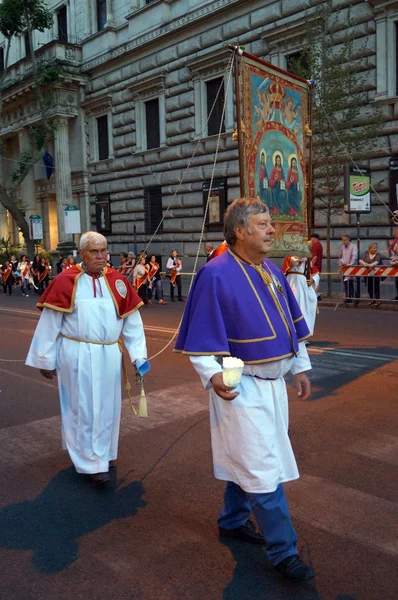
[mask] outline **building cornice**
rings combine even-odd
[[[131,92],[134,99],[144,99],[149,97],[155,95],[162,93],[165,89],[165,73],[161,73],[150,77],[145,76],[141,76],[134,81],[128,88]]]
[[[84,72],[90,71],[109,61],[119,58],[119,57],[132,51],[158,41],[177,31],[179,31],[202,20],[208,19],[220,11],[228,10],[233,6],[241,3],[242,0],[215,0],[201,7],[199,7],[179,18],[171,21],[153,29],[142,35],[140,35],[130,41],[119,46],[83,63],[82,70]]]
[[[102,112],[110,110],[112,107],[112,94],[102,94],[96,97],[91,97],[80,104],[87,114],[91,114],[93,115]]]

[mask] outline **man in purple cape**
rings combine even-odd
[[[206,264],[197,275],[187,303],[175,350],[189,356],[205,387],[210,393],[210,418],[215,478],[227,481],[223,506],[218,519],[220,535],[267,545],[267,554],[270,561],[284,578],[294,581],[304,581],[315,577],[315,571],[300,560],[297,551],[297,537],[291,521],[282,483],[300,477],[288,434],[288,402],[284,374],[292,372],[298,396],[304,401],[310,396],[310,384],[306,373],[311,367],[304,341],[310,334],[297,302],[281,271],[264,257],[270,248],[274,232],[267,206],[258,199],[243,199],[233,201],[225,216],[224,234],[229,250]],[[226,386],[223,381],[221,359],[224,355],[239,358],[244,362],[243,376],[236,389]],[[249,517],[253,511],[262,535],[256,529]]]

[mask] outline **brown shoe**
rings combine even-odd
[[[103,473],[90,474],[90,479],[96,484],[100,487],[106,487],[110,486],[111,482],[111,478],[110,477],[109,472],[101,472]]]

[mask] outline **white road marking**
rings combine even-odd
[[[153,429],[163,425],[193,416],[203,411],[208,411],[208,393],[201,388],[199,382],[196,386],[190,382],[171,387],[146,393],[147,398],[149,418],[145,419],[135,417],[130,409],[128,398],[123,398],[123,406],[120,433],[121,437],[132,433]],[[0,466],[15,467],[32,463],[38,460],[42,460],[62,452],[61,443],[61,419],[59,415],[53,417],[0,429]],[[138,405],[139,397],[138,388],[133,387],[132,391],[135,405]],[[54,393],[54,401],[58,395]]]
[[[362,440],[355,444],[355,445],[348,448],[350,452],[364,456],[397,466],[398,466],[398,437],[393,436],[381,433],[379,433],[372,439]]]
[[[346,351],[327,348],[310,347],[307,349],[309,354],[318,354],[322,355],[324,354],[335,355],[373,360],[381,361],[390,360],[398,360],[398,355],[380,354],[371,354],[367,352],[356,351],[352,351],[348,350]]]
[[[289,509],[294,517],[308,523],[314,527],[324,530],[345,539],[350,539],[365,545],[371,545],[374,550],[377,548],[384,553],[398,556],[398,523],[397,519],[398,503],[390,501],[310,475],[303,475],[300,479],[287,485]]]

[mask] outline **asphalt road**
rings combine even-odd
[[[290,430],[302,478],[285,486],[299,541],[300,553],[319,573],[314,583],[293,585],[279,579],[268,564],[263,549],[239,542],[221,543],[217,537],[216,516],[222,500],[223,484],[213,478],[208,420],[207,397],[187,359],[172,353],[172,345],[153,361],[151,374],[146,381],[150,418],[146,420],[133,418],[124,399],[116,492],[98,493],[84,477],[76,475],[61,447],[57,386],[22,364],[38,318],[32,298],[17,297],[0,297],[0,600],[103,600],[220,600],[396,600],[398,596],[398,482],[397,390],[398,386],[397,314],[378,310],[321,307],[314,338],[311,345],[313,397],[304,404],[290,394]],[[142,309],[151,357],[170,341],[181,315],[181,303]]]

